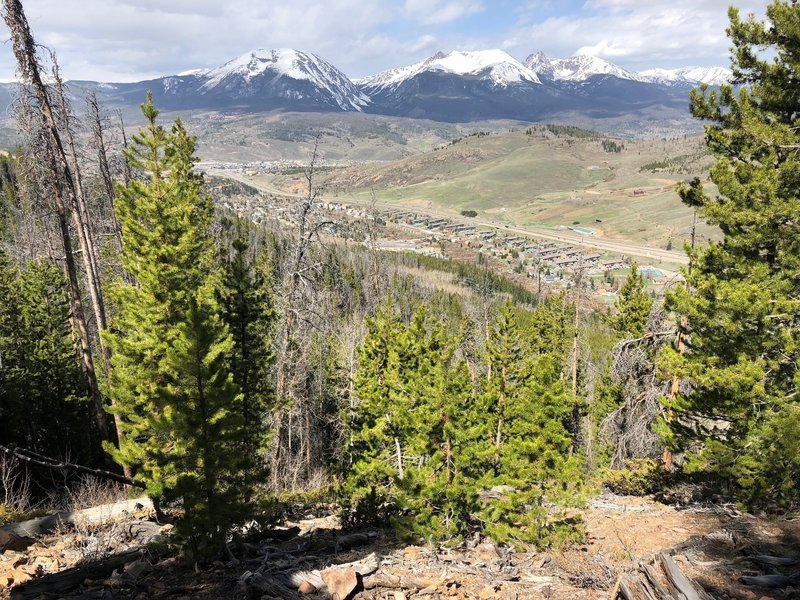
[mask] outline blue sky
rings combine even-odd
[[[290,47],[319,54],[353,78],[416,62],[440,51],[501,48],[519,60],[539,50],[554,58],[580,53],[592,54],[634,71],[653,67],[728,66],[728,42],[725,34],[728,0],[326,0],[102,0],[22,0],[36,40],[56,51],[66,78],[108,81],[132,81],[172,74],[194,68],[217,66],[232,58],[256,48]],[[0,47],[0,80],[15,76],[10,43]],[[737,3],[744,13],[753,12],[762,18],[767,1],[743,0]]]

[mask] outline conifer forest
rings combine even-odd
[[[800,120],[800,8],[794,1],[773,0],[763,21],[730,8],[728,32],[734,84],[692,89],[688,109],[704,126],[705,151],[714,160],[707,178],[685,179],[676,190],[695,218],[720,230],[718,238],[687,244],[681,281],[655,296],[636,261],[625,267],[612,303],[593,302],[582,268],[557,292],[524,282],[478,261],[380,250],[377,240],[393,227],[373,208],[342,232],[327,221],[319,140],[300,175],[301,189],[290,202],[291,220],[253,219],[223,205],[223,193],[240,185],[203,172],[196,137],[181,118],[165,117],[151,93],[142,98],[136,127],[90,92],[78,98],[60,71],[56,51],[38,46],[20,0],[3,0],[2,9],[21,84],[12,108],[19,144],[0,158],[0,526],[0,558],[23,547],[15,526],[49,514],[88,481],[122,490],[114,502],[145,497],[170,532],[151,547],[147,569],[157,568],[155,554],[188,565],[186,573],[215,572],[230,592],[206,592],[183,581],[179,597],[296,597],[282,560],[297,565],[303,555],[276,542],[253,559],[255,548],[306,510],[339,519],[336,553],[378,534],[384,547],[455,553],[490,546],[499,565],[519,570],[512,556],[572,556],[593,530],[586,511],[611,494],[695,506],[725,506],[732,514],[794,519],[800,506]],[[711,585],[688,581],[669,556],[648,566],[630,551],[624,569],[575,573],[598,598],[728,598]],[[431,597],[505,597],[501,577],[491,593],[477,596],[456,585],[364,571],[365,552],[354,565],[358,585],[341,592],[323,570],[303,582],[326,597],[405,598],[431,586]],[[790,598],[800,590],[796,537],[793,555],[753,544],[751,553],[778,561],[757,576],[755,597]],[[103,596],[84,586],[81,597],[160,598],[155,588],[130,588],[132,579]],[[59,589],[17,587],[6,579],[12,598],[65,597]],[[557,585],[534,580],[517,598],[560,598]],[[602,140],[605,152],[621,154],[630,143]],[[671,585],[647,579],[660,563]],[[111,572],[79,579],[107,580]]]

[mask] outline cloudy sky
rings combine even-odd
[[[580,53],[597,55],[631,70],[660,67],[729,65],[726,32],[728,0],[195,0],[22,0],[36,41],[56,51],[66,78],[108,81],[135,81],[202,67],[214,67],[253,49],[286,47],[315,52],[355,78],[421,60],[439,51],[501,48],[520,60],[540,49],[553,58]],[[0,80],[12,79],[15,69],[7,32],[3,30],[4,45],[0,46]],[[733,0],[744,12],[762,16],[768,0]]]

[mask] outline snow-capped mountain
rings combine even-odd
[[[421,62],[404,67],[387,70],[376,75],[354,80],[360,89],[371,95],[398,86],[411,79],[424,73],[439,73],[479,79],[500,87],[521,83],[540,84],[539,79],[533,71],[503,51],[499,50],[487,50],[485,51],[455,51],[445,54],[440,52]]]
[[[695,86],[702,83],[714,86],[724,85],[731,82],[732,72],[728,69],[720,67],[686,67],[677,69],[651,69],[639,72],[639,76],[644,80],[653,83],[672,86],[679,85]]]
[[[361,110],[370,102],[344,74],[328,62],[316,55],[291,49],[278,49],[266,50],[260,49],[242,55],[217,68],[196,74],[203,80],[198,92],[202,94],[224,94],[233,99],[246,98],[267,94],[288,99],[308,100],[335,104],[341,110]]]
[[[542,52],[529,55],[524,64],[544,78],[560,81],[574,81],[578,82],[585,81],[594,75],[610,75],[622,79],[634,81],[644,81],[639,75],[599,58],[588,55],[580,55],[559,59],[549,59]]]
[[[530,118],[540,112],[542,104],[549,105],[553,103],[536,74],[520,62],[501,50],[454,51],[447,54],[439,53],[421,62],[404,67],[390,70],[355,81],[358,89],[370,97],[371,105],[364,110],[384,114],[450,121],[468,121],[490,118],[505,118],[509,115],[521,115],[520,118]],[[541,95],[541,101],[533,100]]]
[[[534,54],[530,54],[524,61],[524,65],[534,72],[540,79],[553,80],[556,78],[555,69],[552,62],[543,52],[540,51]]]
[[[329,62],[314,54],[288,49],[250,51],[214,69],[194,69],[154,80],[131,83],[70,82],[79,98],[85,89],[93,89],[107,106],[137,106],[151,90],[157,106],[169,110],[199,109],[244,112],[280,110],[325,112],[358,111],[376,114],[457,122],[496,119],[535,121],[557,118],[613,118],[628,114],[652,112],[688,115],[688,89],[703,81],[715,85],[727,81],[731,71],[718,68],[695,68],[643,71],[640,75],[598,58],[584,55],[552,60],[539,51],[521,62],[501,50],[440,52],[423,61],[353,81]],[[0,110],[3,104],[4,89],[0,83]]]

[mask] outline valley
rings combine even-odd
[[[706,178],[710,162],[698,137],[667,140],[612,140],[596,133],[562,127],[535,127],[473,132],[429,151],[412,153],[406,145],[407,156],[394,161],[373,161],[347,166],[338,165],[320,171],[315,180],[325,199],[367,206],[374,201],[384,209],[407,210],[489,228],[579,244],[588,247],[677,264],[685,263],[682,246],[691,239],[693,212],[683,205],[674,189],[677,182],[694,177]],[[301,169],[258,169],[229,165],[211,172],[233,177],[272,194],[303,194],[306,183]],[[703,222],[696,224],[696,240],[714,239],[718,232]],[[329,155],[326,141],[321,138],[319,149],[324,165]],[[571,227],[585,228],[586,234],[576,233]],[[620,150],[615,152],[604,151],[604,147]]]
[[[329,221],[328,235],[364,244],[363,222],[381,221],[377,246],[381,250],[428,254],[470,264],[482,264],[503,277],[508,277],[537,295],[572,288],[576,277],[586,277],[587,300],[592,307],[607,306],[617,297],[618,280],[626,276],[631,262],[637,262],[647,281],[648,293],[658,296],[682,279],[679,269],[689,263],[683,248],[694,237],[699,244],[719,236],[715,228],[695,219],[692,211],[683,205],[674,188],[680,181],[695,177],[706,179],[710,162],[698,137],[666,140],[621,140],[573,127],[547,125],[474,131],[422,152],[403,146],[408,155],[396,160],[362,162],[340,159],[341,141],[333,144],[331,160],[326,137],[319,138],[313,185],[317,191],[317,220]],[[199,165],[210,177],[236,182],[262,195],[224,201],[224,207],[259,223],[274,220],[289,229],[297,227],[292,208],[308,196],[307,161],[297,160],[254,163],[205,161]]]

